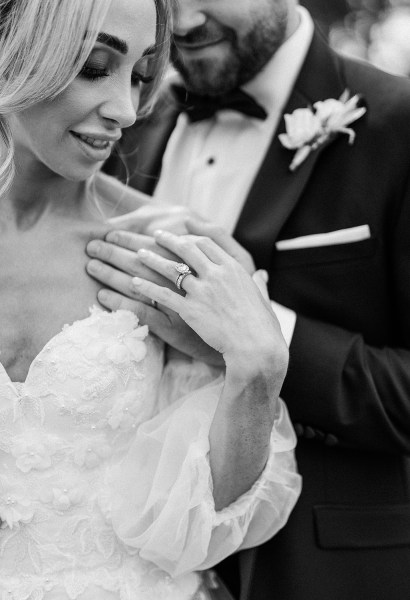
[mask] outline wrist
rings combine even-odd
[[[257,380],[264,381],[269,394],[278,395],[282,386],[287,370],[289,359],[288,348],[284,342],[279,347],[266,349],[260,349],[250,348],[249,351],[242,348],[239,352],[225,353],[224,357],[226,368],[226,379],[237,386],[245,388],[249,383]]]

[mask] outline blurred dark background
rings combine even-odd
[[[410,76],[410,0],[300,0],[301,4],[307,7],[322,30],[328,37],[332,46],[339,51],[368,61],[385,70],[401,75]]]
[[[329,28],[332,24],[342,20],[346,16],[350,9],[347,0],[301,0],[300,3],[308,8],[315,20],[320,24],[323,31],[328,32]]]

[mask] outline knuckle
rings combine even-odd
[[[180,238],[179,239],[179,248],[183,251],[189,250],[192,246],[192,240],[187,237],[189,236],[184,236]]]
[[[197,243],[199,242],[201,243],[208,244],[212,241],[211,240],[209,236],[201,235],[202,236],[197,236],[196,239]]]
[[[217,237],[218,238],[222,236],[225,232],[223,228],[221,226],[214,224],[210,223],[208,227],[209,234],[213,237]]]
[[[112,310],[117,310],[124,309],[125,307],[125,299],[121,296],[120,296],[115,295],[111,296],[110,306]]]
[[[105,260],[109,261],[112,259],[113,255],[114,246],[110,244],[106,243],[102,243],[101,248],[101,257]]]
[[[163,287],[161,293],[164,300],[168,300],[172,298],[173,294],[173,293],[169,288],[165,287]]]
[[[198,236],[196,240],[196,243],[198,247],[203,248],[208,248],[212,245],[212,241],[210,237],[206,236]]]
[[[101,303],[112,310],[116,310],[121,308],[121,297],[119,297],[110,290],[103,289],[98,292],[98,298]]]
[[[115,244],[119,243],[119,232],[116,230],[111,230],[106,234],[105,239],[106,242]]]
[[[189,212],[185,207],[181,206],[175,206],[171,209],[170,213],[178,216],[183,215],[188,215],[189,213]]]
[[[136,257],[131,259],[129,263],[128,270],[130,275],[135,276],[139,275],[141,272],[141,264],[138,258]]]

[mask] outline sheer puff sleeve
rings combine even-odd
[[[112,518],[115,531],[125,544],[138,550],[140,556],[176,577],[190,572],[209,568],[237,550],[261,544],[274,535],[286,522],[300,492],[301,479],[297,472],[294,454],[296,440],[285,405],[280,402],[280,411],[272,432],[269,459],[263,472],[252,488],[233,503],[219,512],[215,510],[212,492],[212,480],[209,461],[209,432],[223,385],[223,377],[220,372],[196,361],[171,360],[166,367],[162,380],[159,401],[161,409],[157,415],[140,426],[126,456],[114,473],[113,489]]]

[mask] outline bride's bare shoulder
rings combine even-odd
[[[133,211],[151,201],[151,197],[135,189],[124,184],[117,179],[102,172],[98,172],[94,178],[93,183],[96,195],[99,201],[110,214],[106,216],[113,217],[119,216]]]

